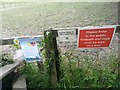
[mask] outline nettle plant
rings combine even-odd
[[[11,55],[7,53],[4,53],[0,55],[1,59],[0,58],[0,63],[1,65],[0,66],[4,66],[8,64],[12,64],[13,62],[12,56]]]
[[[120,83],[118,73],[118,62],[119,60],[117,56],[113,56],[112,58],[109,58],[109,60],[94,60],[88,57],[87,56],[82,58],[78,56],[73,56],[72,53],[66,52],[64,56],[61,56],[61,67],[63,71],[64,75],[63,73],[63,78],[61,80],[59,84],[59,87],[64,88],[62,87],[67,88],[87,88],[85,87],[92,88],[118,88]],[[79,64],[78,62],[79,60]]]

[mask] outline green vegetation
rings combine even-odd
[[[55,87],[60,88],[98,88],[119,88],[120,84],[118,69],[119,59],[117,55],[113,55],[109,58],[105,60],[94,59],[87,57],[87,55],[83,57],[79,56],[80,55],[76,56],[74,55],[73,50],[67,50],[64,54],[63,56],[61,51],[60,60],[60,66],[59,81],[56,85]],[[45,47],[49,48],[48,51],[50,50],[51,51],[46,53],[52,53],[46,56],[48,57],[48,56],[52,58],[43,59],[45,59],[43,66],[44,69],[39,69],[37,64],[36,62],[32,63],[26,63],[22,73],[25,75],[26,75],[28,89],[33,88],[53,88],[51,87],[51,83],[50,81],[53,75],[51,73],[52,67],[54,66],[53,61],[55,57],[53,51],[54,53],[54,47],[52,43],[51,45],[52,39],[49,39],[48,41],[47,37],[43,43],[44,45],[44,42],[50,43]],[[43,49],[42,55],[44,55],[41,57],[45,57],[45,52]],[[49,37],[54,37],[53,35],[49,33],[48,36]],[[49,56],[50,55],[52,56]]]
[[[113,55],[109,58],[105,60],[93,59],[89,57],[87,57],[87,55],[82,57],[79,55],[75,56],[73,50],[67,50],[63,55],[63,53],[61,50],[60,61],[59,60],[60,67],[59,80],[55,87],[60,88],[66,88],[64,89],[71,88],[119,88],[120,84],[119,76],[118,71],[119,59],[117,55]],[[55,50],[55,46],[51,43],[53,43],[53,39],[55,34],[54,32],[52,36],[52,33],[50,33],[49,33],[43,42],[43,45],[47,43],[47,45],[44,45],[47,47],[46,54],[45,53],[44,49],[43,52],[44,58],[47,53],[47,57],[44,62],[43,67],[44,69],[41,70],[39,69],[37,64],[35,63],[26,63],[22,73],[25,75],[26,75],[28,90],[31,88],[38,88],[36,89],[43,88],[52,88],[51,86],[53,83],[53,81],[51,85],[51,80],[53,80],[53,76],[56,76],[56,72],[53,73],[54,70],[57,69],[57,65],[55,63],[58,58],[56,56],[54,50]],[[55,64],[56,66],[54,66]],[[50,38],[51,37],[53,38]]]
[[[92,60],[89,58],[85,57],[81,59],[79,58],[81,57],[73,57],[72,55],[68,55],[64,57],[63,56],[61,67],[62,65],[63,73],[64,74],[59,84],[59,87],[64,88],[62,87],[67,88],[118,88],[120,84],[118,73],[118,57],[114,56],[111,59],[107,60],[103,61],[105,60]],[[65,61],[65,57],[66,59],[68,61]]]
[[[75,57],[69,56],[65,55],[67,56],[62,57],[61,60],[61,66],[62,74],[60,81],[57,86],[57,88],[118,88],[120,84],[118,73],[118,59],[116,56],[112,56],[114,57],[110,59],[105,61],[97,60],[92,60],[86,57],[85,56],[82,60],[80,57]],[[47,67],[45,66],[44,68],[46,69],[42,72],[40,72],[36,64],[37,63],[27,63],[23,73],[26,75],[27,83],[28,88],[49,88],[49,74],[47,72]],[[69,59],[67,58],[69,57]],[[79,59],[79,63],[78,61]]]
[[[48,76],[46,72],[44,71],[45,72],[40,72],[38,68],[36,63],[26,63],[24,69],[23,68],[22,72],[26,77],[27,82],[27,86],[28,90],[30,88],[38,88],[36,89],[41,88],[50,88],[48,87],[49,85],[48,80]]]
[[[1,57],[2,57],[0,60],[0,66],[4,66],[8,64],[12,64],[13,62],[13,61],[12,57],[8,54],[3,54],[1,55],[0,56]]]

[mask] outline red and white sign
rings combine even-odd
[[[109,47],[110,44],[112,40],[113,36],[115,32],[115,27],[96,27],[98,28],[83,29],[79,29],[78,32],[78,41],[77,45],[78,43],[78,48],[96,48],[105,47]]]

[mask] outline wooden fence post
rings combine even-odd
[[[60,80],[60,76],[61,74],[60,67],[60,63],[59,52],[57,46],[57,42],[56,38],[58,35],[57,31],[51,31],[54,33],[52,34],[56,36],[53,38],[54,51],[55,58],[54,56],[55,60],[56,68],[57,75],[57,79],[59,83]]]
[[[56,31],[50,30],[51,31],[46,31],[44,32],[45,44],[46,55],[46,59],[48,63],[49,67],[49,79],[50,87],[52,88],[56,88],[57,84],[59,80],[60,74],[60,66],[59,59],[59,55],[57,47],[56,36],[57,36]]]

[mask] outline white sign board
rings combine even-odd
[[[77,39],[76,34],[76,30],[58,30],[58,46],[62,48],[63,46],[63,48],[68,47],[73,47],[77,46]]]

